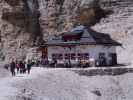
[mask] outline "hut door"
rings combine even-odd
[[[42,50],[42,58],[47,58],[48,52],[47,47],[44,47]]]
[[[112,65],[116,65],[117,63],[117,54],[116,53],[112,53],[111,56],[112,61]]]

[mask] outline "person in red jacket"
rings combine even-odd
[[[18,62],[19,61],[16,61],[16,66],[17,72],[18,74],[20,70],[20,66]]]
[[[19,63],[20,71],[21,74],[24,73],[25,66],[23,62],[24,61],[20,61]]]

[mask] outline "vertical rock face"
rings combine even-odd
[[[19,58],[24,59],[26,55],[27,51],[27,49],[36,43],[36,40],[40,38],[41,37],[40,32],[40,28],[39,21],[38,16],[39,18],[39,14],[37,10],[38,5],[37,4],[35,1],[36,0],[1,0],[0,3],[0,20],[1,38],[1,50],[3,51],[1,55],[2,59],[4,59],[7,61],[11,60],[13,58]]]
[[[133,26],[132,28],[133,24],[132,25],[133,21],[133,1],[131,0],[110,0],[110,2],[106,0],[102,0],[101,5],[104,9],[107,9],[112,10],[113,13],[108,16],[107,18],[103,18],[100,22],[101,23],[97,23],[94,27],[96,30],[107,33],[111,33],[109,34],[115,39],[121,42],[122,42],[123,46],[118,49],[119,59],[120,62],[124,62],[129,63],[127,62],[132,62],[133,57],[132,53],[133,49],[133,42],[132,44],[133,38]]]
[[[130,54],[132,50],[132,42],[131,44],[132,36],[132,29],[133,31],[132,25],[133,19],[132,21],[133,11],[133,1],[131,0],[0,0],[0,48],[1,46],[0,54],[0,58],[3,59],[7,60],[7,61],[12,58],[25,58],[27,54],[28,49],[34,46],[35,45],[42,44],[44,39],[45,41],[49,35],[54,34],[58,34],[61,32],[70,30],[73,27],[77,25],[82,24],[90,26],[94,25],[94,27],[93,28],[101,32],[110,33],[112,37],[113,37],[117,40],[119,40],[124,43],[124,48],[126,49],[120,49],[120,58],[124,58],[121,56],[126,55],[127,55],[126,59],[123,59],[123,61],[127,59]],[[131,57],[130,60],[133,56],[129,56]]]
[[[45,40],[46,38],[47,37],[49,33],[55,33],[57,27],[57,23],[56,23],[58,15],[57,17],[57,13],[56,0],[40,0],[39,2],[40,8],[39,9],[41,13],[40,21],[41,29],[42,29],[42,33],[44,33],[44,35],[43,36]]]
[[[48,35],[53,34],[57,34],[63,31],[65,31],[69,30],[76,25],[81,24],[86,24],[88,25],[96,23],[94,22],[96,18],[97,11],[100,10],[103,15],[100,17],[99,18],[97,17],[98,20],[102,17],[104,16],[104,12],[100,7],[97,0],[38,0],[39,4],[40,18],[40,24],[42,31],[44,39],[47,38]]]

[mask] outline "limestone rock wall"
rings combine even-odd
[[[1,53],[2,51],[1,58],[2,60],[6,60],[7,61],[18,58],[20,59],[24,59],[26,56],[28,48],[29,48],[34,45],[35,45],[37,39],[41,37],[40,32],[38,17],[38,13],[37,13],[36,9],[32,9],[35,8],[36,7],[37,9],[37,4],[35,3],[34,5],[33,1],[29,1],[29,2],[21,0],[1,0],[0,3],[0,37],[1,43],[0,41],[1,47]],[[33,8],[29,8],[32,7],[34,7]],[[31,4],[33,5],[30,5]]]
[[[80,24],[85,24],[90,25],[95,24],[101,17],[106,16],[105,15],[104,11],[100,8],[99,2],[96,0],[38,0],[39,4],[40,18],[40,24],[44,38],[45,39],[48,35],[53,34],[58,34],[63,31],[67,31],[71,29],[73,27]],[[97,17],[97,13],[99,15],[100,17]],[[101,14],[103,16],[100,16]],[[98,13],[99,12],[101,13]]]
[[[108,17],[101,19],[100,23],[98,23],[94,26],[94,30],[95,28],[96,30],[101,32],[108,33],[115,39],[121,42],[123,45],[122,47],[118,48],[118,56],[119,54],[118,58],[120,62],[122,62],[129,63],[133,61],[132,58],[133,60],[133,53],[132,55],[133,47],[133,42],[132,44],[133,38],[133,23],[132,25],[133,21],[133,1],[131,0],[112,0],[106,1],[108,0],[102,0],[101,5],[104,9],[112,10],[112,12]]]
[[[0,58],[3,59],[7,60],[7,61],[12,58],[25,58],[27,54],[29,48],[41,44],[46,40],[48,35],[55,34],[59,34],[64,31],[67,31],[73,27],[77,25],[82,24],[89,26],[91,26],[98,31],[101,32],[109,33],[114,39],[118,40],[123,43],[123,47],[118,50],[119,54],[119,58],[124,58],[119,60],[124,61],[128,61],[128,59],[132,59],[133,55],[131,55],[133,49],[131,48],[133,47],[132,40],[132,29],[133,31],[132,25],[133,19],[132,21],[133,11],[133,1],[131,0],[0,0],[0,48],[1,46],[0,54]]]

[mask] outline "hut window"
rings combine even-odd
[[[63,55],[62,54],[58,54],[58,59],[62,60],[63,59]]]
[[[78,55],[78,59],[81,60],[88,60],[89,58],[89,54],[87,53],[79,53]]]
[[[52,59],[56,59],[56,54],[52,54]]]
[[[74,60],[76,59],[76,54],[72,53],[71,55],[71,59]]]
[[[83,60],[85,55],[83,53],[79,53],[78,55],[78,59],[81,60]]]
[[[101,58],[105,57],[105,53],[99,53],[99,58]]]
[[[63,59],[63,55],[61,54],[52,54],[52,59],[59,59],[59,60]]]
[[[84,54],[84,59],[87,60],[89,59],[89,54],[87,53]]]
[[[70,54],[65,54],[65,59],[70,59]]]
[[[82,58],[82,56],[79,52],[78,54],[78,60],[81,60]]]

